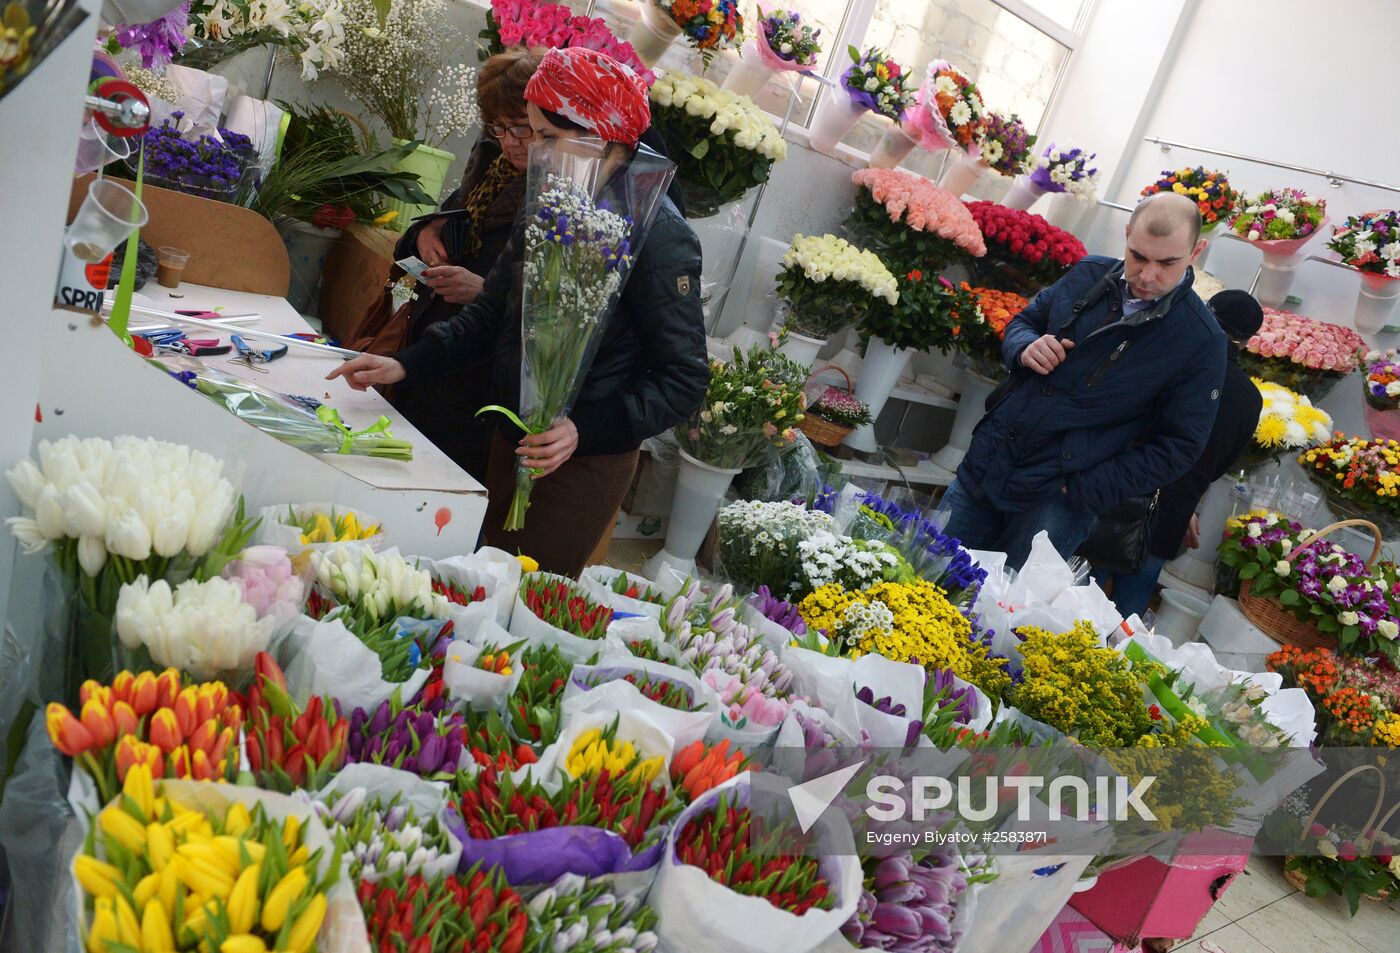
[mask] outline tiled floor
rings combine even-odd
[[[1282,858],[1263,857],[1251,861],[1244,876],[1235,879],[1201,923],[1196,936],[1174,948],[1180,951],[1207,951],[1229,953],[1331,953],[1338,950],[1359,953],[1394,953],[1400,949],[1400,900],[1386,904],[1364,899],[1354,919],[1341,898],[1307,898],[1284,880]]]
[[[1306,953],[1400,953],[1400,898],[1387,904],[1364,899],[1354,919],[1341,898],[1308,899],[1284,880],[1282,858],[1262,857],[1251,860],[1244,875],[1237,877],[1202,921],[1195,936],[1173,948],[1182,953]],[[660,549],[660,540],[613,540],[606,559],[608,565],[631,572],[640,572],[644,561]]]

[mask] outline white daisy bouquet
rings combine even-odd
[[[1098,168],[1089,168],[1089,164],[1096,158],[1096,154],[1077,148],[1062,149],[1051,143],[1039,156],[1029,180],[1047,192],[1066,192],[1083,202],[1092,200],[1097,190],[1099,175]]]
[[[688,216],[697,218],[714,214],[723,205],[740,199],[748,190],[767,181],[773,165],[787,157],[787,144],[772,121],[749,97],[724,90],[708,79],[673,72],[658,79],[651,88],[652,122],[677,164],[677,178],[685,194]]]
[[[526,433],[540,433],[569,413],[633,263],[635,248],[639,248],[675,168],[671,163],[642,146],[620,170],[611,162],[607,144],[597,138],[538,142],[531,148],[528,172],[523,267],[520,392],[518,411],[498,406],[483,409],[502,413]],[[523,528],[536,473],[522,466],[516,472],[516,489],[504,528],[511,531]]]
[[[873,306],[898,304],[899,296],[897,280],[879,256],[851,245],[843,239],[828,234],[820,236],[796,235],[783,259],[777,282],[777,294],[789,310],[784,327],[798,333],[824,338],[842,328],[859,323]]]

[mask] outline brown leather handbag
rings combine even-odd
[[[412,320],[413,298],[396,309],[393,303],[393,289],[397,281],[406,272],[394,265],[383,288],[366,310],[344,346],[356,351],[389,357],[406,346]],[[394,398],[395,385],[375,385],[381,394],[392,402]]]

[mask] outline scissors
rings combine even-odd
[[[231,359],[230,363],[239,363],[261,373],[267,373],[267,369],[259,365],[275,360],[285,355],[288,349],[286,345],[279,345],[267,348],[252,348],[239,334],[230,334],[230,340],[239,353],[238,357]]]

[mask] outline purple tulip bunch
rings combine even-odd
[[[933,672],[926,687],[926,692],[939,699],[939,708],[953,708],[955,721],[961,725],[969,725],[976,715],[976,690],[970,685],[958,686],[952,673],[944,669]]]
[[[806,624],[796,606],[773,595],[767,585],[761,585],[756,593],[750,597],[750,604],[766,618],[788,630],[798,637],[804,635],[807,630]]]
[[[441,772],[452,773],[456,771],[463,747],[463,735],[467,720],[462,713],[449,710],[449,700],[443,695],[417,705],[400,709],[393,701],[384,701],[371,713],[359,707],[351,714],[349,740],[349,761],[383,764],[428,778]]]
[[[871,688],[865,686],[857,689],[855,693],[857,700],[871,707],[884,714],[899,718],[907,718],[907,707],[902,704],[895,704],[891,696],[876,698]],[[915,744],[923,730],[924,724],[922,719],[915,718],[909,721],[904,746],[909,747]]]
[[[962,935],[952,927],[958,903],[969,886],[956,849],[950,846],[930,852],[916,861],[908,850],[882,858],[868,858],[865,862],[865,888],[855,914],[842,928],[843,935],[857,948],[872,948],[899,953],[939,953],[955,950]]]

